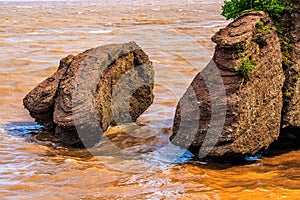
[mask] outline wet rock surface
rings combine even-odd
[[[282,104],[282,89],[285,79],[282,67],[282,60],[279,40],[275,30],[276,30],[270,18],[264,12],[251,12],[243,15],[215,34],[212,39],[217,44],[213,59],[204,70],[199,73],[192,82],[187,91],[181,99],[177,107],[174,120],[173,133],[171,137],[171,142],[176,145],[187,148],[197,155],[201,149],[200,156],[213,157],[239,156],[247,154],[253,154],[258,151],[266,148],[279,137],[280,131]],[[222,85],[222,81],[224,84],[224,98],[222,98],[222,88],[213,88],[212,85]],[[225,112],[222,116],[222,106],[225,107]],[[220,134],[216,134],[219,130]]]
[[[55,137],[60,139],[65,144],[73,146],[81,146],[82,142],[86,146],[91,146],[100,140],[104,131],[111,125],[135,121],[153,102],[153,97],[154,73],[152,64],[145,52],[134,42],[129,43],[105,45],[88,50],[75,56],[70,55],[60,61],[60,65],[57,71],[50,77],[41,83],[35,88],[27,94],[23,101],[24,105],[29,111],[32,117],[47,130],[55,130]]]

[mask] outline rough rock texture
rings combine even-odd
[[[281,64],[282,60],[279,41],[273,24],[269,17],[263,12],[251,12],[241,16],[213,36],[212,40],[217,44],[212,62],[202,71],[197,75],[184,95],[178,104],[174,120],[173,131],[171,138],[171,142],[176,145],[187,148],[197,155],[201,147],[200,157],[209,157],[240,156],[248,153],[252,154],[263,148],[267,148],[272,142],[278,138],[280,131],[280,127],[282,103],[282,87],[285,80]],[[255,66],[255,69],[244,74],[238,73],[237,70],[246,65]],[[214,87],[222,84],[223,80],[226,96],[224,92],[225,98],[222,99],[222,87]],[[222,104],[225,109],[224,117],[222,115]],[[216,134],[220,129],[220,135]],[[215,105],[211,105],[214,100]]]
[[[280,36],[282,40],[282,51],[283,57],[284,71],[286,78],[283,90],[284,99],[282,121],[282,128],[300,128],[300,1],[288,0],[288,5],[293,9],[292,13],[282,17],[282,18],[279,22],[284,33]],[[300,132],[298,129],[298,135]]]
[[[45,80],[32,90],[26,96],[23,100],[24,106],[30,111],[30,115],[35,118],[36,122],[44,126],[47,130],[51,130],[54,126],[53,120],[53,116],[54,104],[60,82],[66,71],[68,67],[67,62],[73,58],[73,55],[69,55],[61,60],[58,70],[50,77]]]
[[[24,105],[29,111],[31,115],[38,123],[42,125],[48,130],[55,130],[55,137],[59,138],[63,143],[74,146],[79,145],[91,146],[100,140],[104,131],[111,125],[122,123],[135,121],[153,102],[153,97],[154,73],[152,65],[148,57],[142,49],[134,42],[128,43],[106,45],[88,50],[75,56],[70,55],[60,61],[60,65],[56,73],[41,83],[30,92],[26,96],[23,100]]]

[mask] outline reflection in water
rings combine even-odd
[[[8,133],[12,135],[21,136],[27,136],[25,135],[31,132],[39,132],[41,129],[43,127],[33,122],[14,122],[16,123],[12,123],[2,126],[3,131]]]
[[[235,166],[227,164],[211,164],[193,160],[191,153],[171,145],[168,141],[172,125],[172,120],[177,102],[197,72],[209,62],[214,46],[210,40],[211,36],[220,28],[224,27],[227,23],[219,14],[223,0],[203,1],[205,0],[162,1],[138,0],[114,1],[102,1],[22,3],[8,3],[0,2],[0,84],[0,199],[210,199],[298,199],[300,194],[300,150],[291,151],[269,157],[248,157],[249,164]],[[156,46],[145,46],[145,50],[154,62],[156,72],[155,99],[154,103],[137,122],[146,126],[133,128],[131,125],[112,128],[93,150],[67,148],[57,143],[34,140],[36,136],[28,133],[38,131],[41,127],[35,124],[22,105],[22,99],[28,91],[56,70],[60,58],[97,46],[106,41],[110,42],[127,35],[134,37],[140,36],[141,32],[133,32],[144,28],[154,32],[159,30],[168,32],[167,37],[158,41]],[[204,48],[202,53],[188,46],[179,33],[191,38]],[[144,34],[144,41],[151,41],[155,37]],[[199,64],[193,67],[186,57]],[[160,49],[164,44],[169,50]]]

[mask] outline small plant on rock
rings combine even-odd
[[[256,66],[256,61],[251,60],[248,58],[240,58],[241,63],[242,63],[236,70],[236,74],[242,75],[244,77],[244,81],[246,81],[250,80],[249,75],[250,72],[256,69],[255,64]]]
[[[70,66],[73,60],[71,59],[70,59],[66,62],[67,66]]]

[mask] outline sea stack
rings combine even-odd
[[[61,60],[57,71],[51,76],[42,82],[26,95],[23,101],[24,105],[28,110],[37,123],[43,125],[46,130],[54,132],[56,138],[68,145],[75,146],[91,146],[100,140],[104,131],[111,125],[135,121],[153,102],[154,71],[152,64],[147,55],[135,42],[120,44],[110,44],[87,50],[75,56],[69,55]]]
[[[243,14],[226,27],[215,34],[212,39],[216,44],[215,52],[212,62],[202,71],[195,77],[187,91],[181,99],[177,107],[173,127],[173,134],[170,139],[173,144],[187,148],[197,156],[200,150],[208,153],[202,156],[214,158],[239,157],[248,154],[253,154],[262,149],[266,148],[279,137],[281,125],[281,114],[283,102],[282,97],[282,89],[284,84],[285,78],[282,66],[282,57],[279,39],[277,35],[275,26],[269,16],[263,12],[257,11]],[[212,113],[217,111],[212,110],[212,99],[207,85],[212,84],[219,78],[223,83],[216,84],[224,84],[225,96],[223,103],[225,107],[225,115],[212,118]],[[218,138],[214,138],[214,129],[220,129],[221,132]],[[185,123],[180,123],[184,120],[181,116],[191,116],[190,120],[185,120]],[[196,104],[189,101],[194,95],[197,99]],[[209,129],[212,129],[212,135],[207,134]],[[191,117],[197,112],[199,117]],[[190,131],[193,126],[197,129]],[[214,66],[218,73],[214,73]],[[210,84],[206,81],[211,80]],[[213,91],[217,93],[222,91]]]

